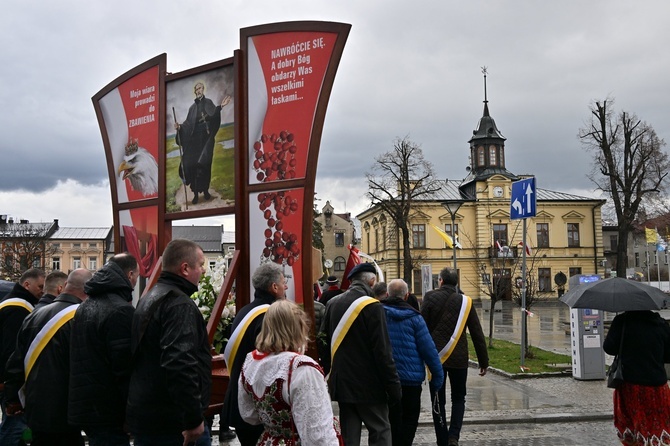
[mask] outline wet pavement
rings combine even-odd
[[[480,377],[475,367],[469,369],[466,411],[460,444],[465,446],[550,445],[618,445],[612,419],[612,389],[607,388],[604,380],[582,381],[574,379],[570,376],[555,376],[518,379],[490,372],[485,377]],[[536,315],[527,319],[530,345],[570,355],[570,336],[568,331],[569,308],[560,301],[539,302],[530,310]],[[520,343],[521,312],[513,302],[502,302],[497,305],[494,314],[494,338]],[[414,445],[435,445],[428,386],[424,386],[419,428],[414,441]],[[478,304],[477,309],[485,333],[488,337],[489,313]],[[607,322],[613,318],[614,314],[605,314],[604,318]],[[361,444],[367,444],[365,433]],[[337,412],[337,404],[333,403],[334,411]],[[236,445],[240,443],[233,441],[227,444]]]

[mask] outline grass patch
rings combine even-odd
[[[522,374],[520,366],[520,345],[506,341],[493,339],[493,347],[488,347],[489,362],[490,367],[493,367],[511,374]],[[571,364],[572,360],[570,356],[547,351],[531,346],[532,358],[526,357],[523,365],[527,368],[526,373],[537,373],[556,372],[561,370],[554,367],[548,367],[547,364]],[[468,339],[470,359],[477,361],[476,353],[469,334],[467,334]]]

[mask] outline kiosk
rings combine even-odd
[[[600,380],[605,379],[605,357],[603,347],[604,336],[603,327],[603,311],[592,309],[570,308],[570,324],[573,378],[580,380]],[[569,283],[570,289],[581,284],[601,280],[599,275],[575,275],[570,278]]]

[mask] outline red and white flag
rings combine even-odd
[[[501,253],[503,250],[503,248],[498,240],[495,241],[495,245]]]
[[[526,243],[525,248],[526,254],[529,256],[531,256],[531,249],[530,245]],[[519,246],[524,246],[524,244],[523,242],[519,242]]]

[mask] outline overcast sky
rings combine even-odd
[[[670,38],[670,3],[664,0],[642,1],[601,0],[591,1],[408,1],[386,0],[179,1],[74,0],[54,2],[6,0],[0,19],[2,67],[0,71],[0,214],[37,221],[59,220],[61,226],[111,226],[111,202],[102,140],[90,97],[129,69],[165,51],[168,71],[177,72],[231,56],[239,46],[239,28],[280,21],[317,20],[351,23],[352,27],[334,84],[324,128],[316,186],[319,208],[329,199],[337,212],[359,213],[367,207],[365,175],[377,155],[390,150],[395,138],[407,136],[420,145],[439,178],[460,179],[466,175],[470,138],[483,111],[482,66],[487,66],[489,110],[506,139],[506,168],[516,174],[535,174],[541,188],[591,196],[593,187],[586,177],[591,168],[591,157],[582,147],[576,135],[589,118],[589,107],[593,101],[614,97],[616,110],[632,112],[653,126],[660,137],[670,142],[670,91],[667,78],[670,66],[667,48]],[[206,219],[209,225],[222,219]]]

